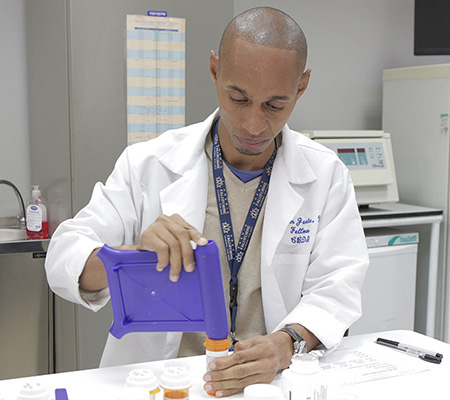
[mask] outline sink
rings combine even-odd
[[[10,241],[14,241],[23,240],[27,239],[26,231],[25,229],[15,228],[0,228],[0,242]]]

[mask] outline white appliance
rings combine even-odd
[[[352,130],[348,131],[340,130],[336,131],[328,130],[315,130],[313,131],[302,131],[303,134],[333,150],[348,168],[350,172],[355,189],[357,202],[360,205],[365,205],[379,203],[395,202],[399,200],[391,141],[389,133],[377,130]]]
[[[450,153],[449,124],[450,102],[450,64],[444,64],[385,70],[383,74],[383,128],[392,134],[392,143],[395,156],[397,177],[402,202],[436,208],[444,210],[444,218],[441,224],[439,264],[439,282],[443,282],[437,292],[437,315],[443,318],[437,318],[436,331],[445,341],[450,342],[450,296],[444,296],[450,288],[450,278],[448,256],[450,249],[449,242],[449,227]],[[426,263],[422,260],[419,251],[418,284],[418,297],[424,297],[427,290],[425,276]]]
[[[352,335],[399,329],[414,330],[415,299],[417,252],[419,237],[417,233],[404,232],[397,229],[387,228],[373,228],[365,230],[366,239],[370,260],[368,271],[362,289],[362,299],[363,315],[357,322],[350,327],[349,334]]]

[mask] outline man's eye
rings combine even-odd
[[[236,103],[241,104],[246,103],[247,101],[247,99],[242,99],[238,98],[230,97],[231,100]]]
[[[277,111],[279,111],[283,109],[285,107],[281,106],[276,106],[272,104],[267,104],[267,107],[272,110]]]

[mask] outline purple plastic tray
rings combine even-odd
[[[205,332],[210,339],[220,340],[228,337],[228,322],[218,248],[214,241],[210,241],[206,246],[198,246],[194,251],[196,262],[195,271],[188,273],[182,269],[178,282],[172,282],[169,278],[169,266],[160,272],[156,270],[157,258],[156,252],[125,250],[118,250],[105,245],[101,249],[97,254],[103,263],[107,273],[114,319],[113,325],[110,329],[111,334],[117,338],[131,332],[169,332],[173,331],[192,332]]]

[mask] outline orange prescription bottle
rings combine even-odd
[[[229,348],[231,344],[228,338],[221,340],[217,340],[209,339],[207,336],[204,345],[206,349],[206,367],[207,371],[210,371],[209,366],[208,368],[210,362],[218,358],[224,357],[228,355]],[[208,394],[214,396],[216,391],[210,391],[212,392],[207,392]]]
[[[179,400],[189,400],[189,389],[192,385],[192,377],[189,370],[189,366],[187,364],[176,361],[165,364],[163,373],[160,378],[160,386],[164,391],[164,400],[174,399]]]

